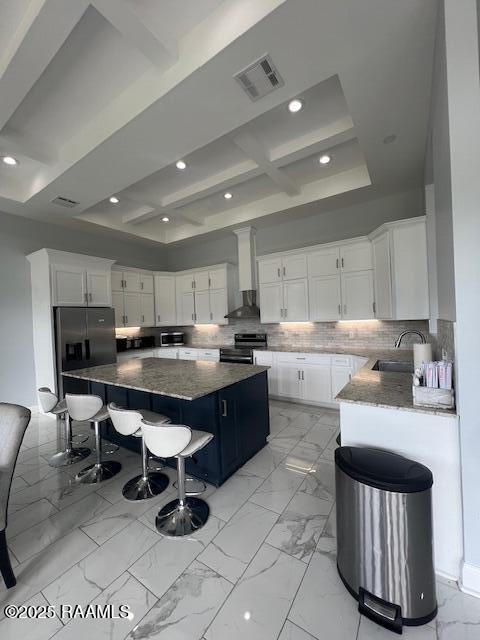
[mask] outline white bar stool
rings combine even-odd
[[[64,428],[65,450],[57,453],[49,460],[49,465],[53,467],[58,467],[70,465],[79,462],[91,454],[91,449],[84,447],[74,448],[72,442],[72,433],[70,419],[67,408],[66,401],[64,400],[59,401],[58,397],[48,387],[41,387],[37,392],[40,405],[43,411],[55,415],[57,422],[63,418],[64,422]]]
[[[177,457],[177,466],[178,498],[170,502],[159,511],[156,518],[156,527],[159,532],[167,536],[183,536],[192,534],[205,524],[209,515],[209,505],[201,498],[186,496],[185,491],[185,458],[190,456],[208,444],[213,437],[213,434],[201,431],[191,430],[187,425],[154,425],[142,419],[141,427],[147,448],[155,455],[161,458]]]
[[[141,409],[137,410],[125,409],[119,407],[114,403],[108,404],[108,411],[114,427],[116,431],[125,436],[134,436],[142,439],[142,464],[143,462],[142,474],[134,477],[125,484],[122,490],[123,496],[128,500],[136,501],[149,499],[163,492],[169,484],[169,478],[165,473],[149,472],[148,467],[148,452],[141,428],[141,423],[142,419],[146,419],[149,423],[157,425],[170,423],[171,421],[167,416],[147,410]]]
[[[69,415],[73,420],[93,422],[95,430],[96,456],[96,462],[83,469],[77,475],[75,479],[85,484],[91,484],[98,483],[111,478],[117,474],[121,469],[121,464],[117,461],[102,461],[102,455],[100,425],[101,422],[109,418],[109,414],[107,408],[100,397],[93,395],[71,394],[66,394],[65,399]]]

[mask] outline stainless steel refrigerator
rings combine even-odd
[[[70,380],[65,384],[62,378],[62,372],[116,362],[116,348],[114,310],[110,308],[90,307],[58,307],[54,309],[55,317],[55,334],[57,369],[57,389],[59,396],[63,397],[65,391],[80,392],[87,391],[81,387],[81,381]],[[68,389],[64,389],[64,385],[68,386]]]

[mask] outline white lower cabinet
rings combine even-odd
[[[197,350],[195,349],[185,349],[182,348],[178,349],[178,359],[183,360],[197,360]]]
[[[301,370],[301,375],[303,390],[302,397],[305,401],[315,403],[330,403],[332,399],[331,370],[330,365],[315,364],[311,365],[304,365]]]
[[[337,366],[333,365],[331,368],[332,401],[335,401],[335,397],[351,379],[354,370],[350,367],[342,366]]]
[[[219,350],[214,348],[212,349],[184,348],[178,348],[178,359],[183,360],[190,360],[207,361],[218,362],[220,357]]]
[[[162,347],[164,348],[159,348],[155,349],[154,356],[159,358],[176,359],[178,358],[178,350],[177,348],[169,347]]]
[[[366,362],[366,358],[359,358],[349,355],[255,351],[254,355],[254,364],[271,366],[268,373],[269,379],[269,393],[273,396],[290,400],[302,401],[309,404],[332,406],[337,404],[335,397],[339,392],[350,380],[353,374]]]

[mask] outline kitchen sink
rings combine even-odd
[[[414,369],[413,362],[379,360],[375,364],[372,369],[378,371],[388,372],[407,373],[413,373]]]

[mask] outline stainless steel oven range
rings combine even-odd
[[[234,336],[234,347],[224,347],[220,349],[220,362],[233,363],[253,364],[253,354],[254,350],[265,349],[267,348],[267,334],[243,333],[239,333]]]

